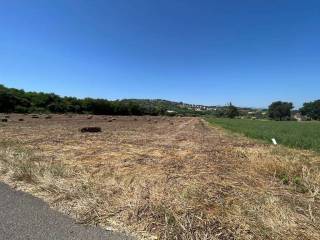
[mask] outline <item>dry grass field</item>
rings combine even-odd
[[[43,115],[33,119],[31,115],[11,115],[7,123],[0,123],[0,179],[14,187],[33,194],[47,201],[52,207],[70,215],[82,223],[97,224],[133,233],[139,238],[154,239],[202,240],[221,239],[320,239],[320,154],[309,151],[289,149],[279,146],[273,146],[226,132],[218,127],[210,126],[202,120],[198,118],[134,117],[66,115],[52,115],[51,119]],[[102,127],[102,133],[80,133],[79,128],[93,126]]]

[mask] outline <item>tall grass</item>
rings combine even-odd
[[[248,137],[265,140],[271,143],[271,139],[275,138],[279,144],[294,148],[308,149],[320,152],[320,122],[304,122],[282,121],[263,121],[259,120],[237,119],[207,118],[207,120],[211,123],[219,125],[224,128],[229,130],[243,134]]]

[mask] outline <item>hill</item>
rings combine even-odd
[[[126,99],[113,101],[105,99],[99,99],[87,98],[81,99],[74,97],[62,97],[54,93],[32,92],[27,92],[23,90],[12,88],[8,88],[3,85],[0,85],[0,112],[11,113],[33,113],[37,112],[58,113],[85,113],[107,115],[111,114],[120,115],[182,115],[184,116],[199,115],[200,113],[194,109],[189,107],[190,105],[182,103],[158,99],[153,100],[147,99]]]

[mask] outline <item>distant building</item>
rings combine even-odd
[[[165,112],[172,114],[176,113],[177,112],[172,110],[168,110]]]
[[[306,121],[309,119],[305,116],[304,116],[299,112],[298,112],[294,114],[293,117],[295,120],[300,121]]]

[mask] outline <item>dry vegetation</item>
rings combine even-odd
[[[149,238],[156,236],[160,239],[300,239],[320,239],[320,170],[320,155],[309,151],[301,151],[267,145],[235,135],[231,135],[218,128],[210,127],[203,121],[197,118],[132,117],[76,116],[71,117],[54,115],[50,120],[41,115],[38,119],[31,116],[24,116],[24,123],[17,120],[22,117],[13,115],[7,123],[0,123],[0,173],[1,180],[44,199],[53,207],[73,216],[80,222],[111,226]],[[90,126],[103,128],[101,133],[81,133],[79,129]]]

